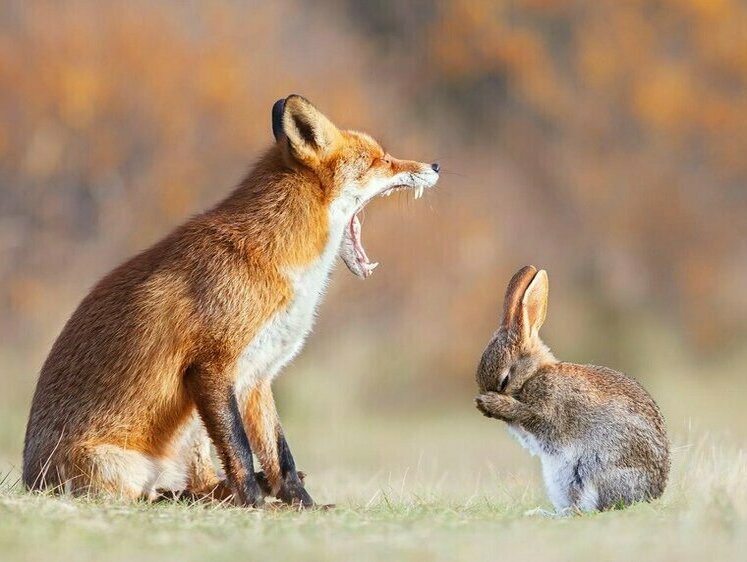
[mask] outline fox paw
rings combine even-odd
[[[283,481],[277,494],[277,498],[285,504],[303,509],[307,509],[315,507],[315,503],[304,487],[302,474],[290,476]]]

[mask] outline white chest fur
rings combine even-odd
[[[324,252],[311,264],[301,269],[288,271],[287,276],[293,287],[293,299],[286,307],[275,314],[261,327],[258,333],[241,354],[237,366],[238,372],[236,393],[241,396],[255,387],[258,382],[267,378],[274,378],[286,364],[292,360],[300,351],[313,326],[317,308],[323,296],[330,275],[338,255],[345,223],[343,216],[331,216],[329,237]]]
[[[530,433],[517,424],[509,424],[508,427],[509,433],[524,447],[529,450],[531,455],[540,455],[542,452],[542,448],[535,436]]]
[[[581,451],[572,443],[550,453],[546,449],[535,436],[518,425],[510,424],[508,428],[510,433],[533,455],[539,456],[541,460],[543,478],[548,496],[555,508],[559,511],[569,507],[571,503],[570,487],[576,484],[575,468]],[[596,491],[592,485],[587,485],[579,491],[581,495],[578,506],[582,509],[595,509],[596,501]]]

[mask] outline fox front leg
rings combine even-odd
[[[249,394],[244,409],[244,418],[249,438],[256,450],[263,469],[260,485],[286,504],[306,508],[314,507],[314,502],[304,487],[303,474],[297,471],[294,460],[280,424],[269,379],[258,384]]]
[[[527,407],[513,397],[495,392],[488,392],[476,396],[475,401],[476,408],[487,417],[498,419],[508,423],[519,422],[527,415]]]
[[[185,385],[195,404],[199,415],[215,447],[222,464],[230,491],[239,505],[250,507],[260,507],[264,502],[264,496],[258,482],[253,469],[253,454],[242,421],[233,385],[226,375],[226,363],[214,358],[213,362],[195,363],[188,368],[185,377]]]

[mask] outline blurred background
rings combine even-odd
[[[529,262],[549,270],[550,304],[544,337],[561,359],[612,365],[640,379],[661,404],[672,432],[682,443],[690,426],[747,439],[747,290],[747,4],[736,0],[582,1],[571,0],[311,1],[3,1],[0,12],[0,468],[18,469],[27,412],[38,371],[56,335],[85,293],[108,270],[165,235],[171,228],[226,196],[271,139],[270,107],[288,93],[303,93],[342,127],[371,132],[397,157],[440,162],[444,170],[438,188],[416,203],[406,194],[369,205],[364,236],[369,254],[383,265],[364,283],[339,266],[305,351],[277,382],[279,407],[302,468],[410,466],[424,458],[463,468],[487,461],[518,472],[531,464],[500,428],[473,411],[474,367],[498,322],[505,284],[516,269]]]

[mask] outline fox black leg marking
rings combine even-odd
[[[217,376],[218,370],[208,365],[193,365],[188,370],[185,377],[185,382],[194,400],[199,414],[216,449],[226,474],[230,486],[241,504],[248,506],[260,506],[264,498],[253,469],[253,454],[243,424],[234,390]]]
[[[313,500],[305,489],[297,471],[293,457],[288,444],[282,431],[279,428],[277,446],[279,463],[282,479],[281,487],[276,497],[285,503],[297,505],[304,507],[310,507],[314,506]]]
[[[262,494],[254,472],[253,456],[250,444],[244,428],[235,393],[231,389],[229,397],[229,403],[227,413],[230,420],[231,430],[231,436],[230,441],[231,447],[241,459],[242,464],[246,468],[245,483],[245,487],[250,493],[252,504],[256,504],[261,503]]]
[[[278,454],[281,473],[284,478],[289,474],[296,472],[296,468],[294,460],[286,439],[282,431],[278,431]]]

